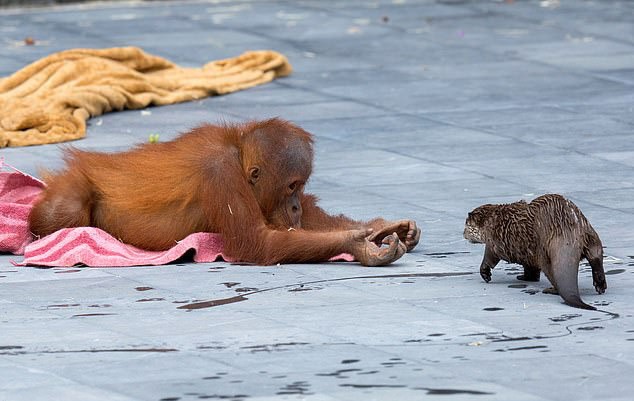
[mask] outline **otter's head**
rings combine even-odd
[[[473,243],[484,243],[487,236],[487,222],[493,218],[495,205],[488,204],[478,207],[469,213],[465,223],[464,238]]]

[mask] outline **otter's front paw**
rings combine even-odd
[[[607,283],[605,279],[605,275],[603,274],[596,274],[596,276],[593,270],[593,282],[595,289],[599,294],[603,294],[607,288]]]
[[[487,283],[491,281],[492,274],[491,273],[491,268],[489,267],[481,267],[480,270],[480,274],[484,281],[487,282]]]

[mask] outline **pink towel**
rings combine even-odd
[[[28,231],[28,225],[27,220],[33,203],[44,186],[42,182],[30,176],[15,170],[15,172],[6,172],[0,171],[0,252],[10,252],[16,254],[20,254],[24,253],[25,246],[31,241],[31,236]],[[5,165],[2,159],[0,159],[0,169],[2,169]]]
[[[0,169],[7,167],[14,172],[0,172],[0,252],[9,252],[15,254],[24,254],[24,260],[15,265],[54,266],[64,266],[68,267],[81,264],[93,267],[116,267],[146,265],[162,265],[175,261],[191,250],[195,252],[193,258],[194,262],[213,262],[221,259],[231,262],[223,253],[222,237],[217,233],[195,233],[188,236],[166,251],[146,251],[121,242],[102,230],[92,227],[66,228],[33,242],[32,237],[28,230],[28,216],[33,204],[44,187],[44,183],[37,179],[9,166],[0,159]],[[351,261],[355,259],[350,255],[343,254],[330,259],[340,261]]]

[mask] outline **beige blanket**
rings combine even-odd
[[[268,82],[275,78],[290,74],[292,69],[286,58],[282,55],[273,51],[250,51],[233,58],[210,62],[201,68],[182,68],[165,59],[147,53],[135,47],[100,49],[74,49],[52,54],[29,65],[10,76],[0,79],[0,147],[34,145],[74,140],[85,136],[87,119],[114,110],[143,108],[149,105],[164,105],[228,93]]]

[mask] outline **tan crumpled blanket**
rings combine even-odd
[[[10,76],[0,79],[0,147],[45,144],[77,139],[85,136],[87,119],[114,110],[143,108],[149,105],[164,105],[228,93],[268,82],[276,78],[290,74],[292,67],[282,54],[267,50],[246,52],[238,57],[209,62],[201,68],[182,68],[167,60],[147,53],[136,47],[102,49],[74,49],[52,54],[29,65]]]

